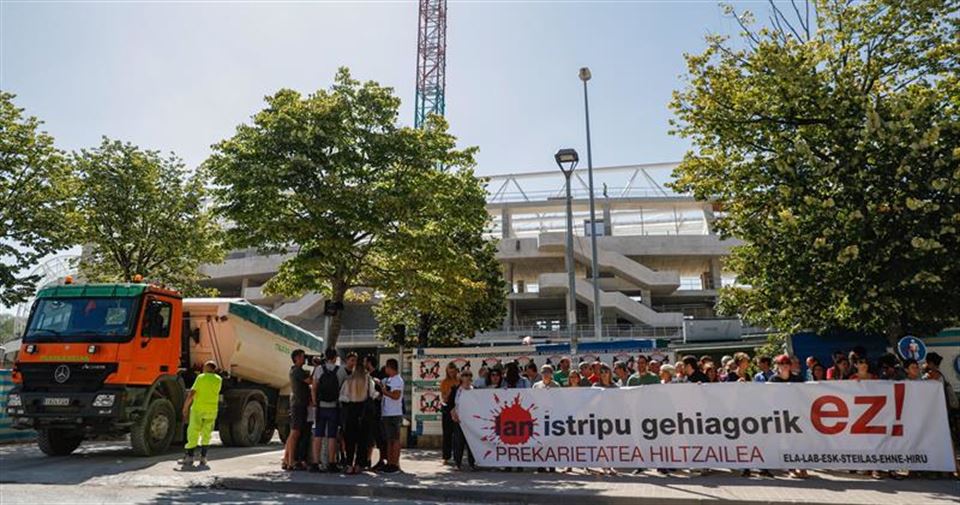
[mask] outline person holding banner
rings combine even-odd
[[[626,386],[634,386],[656,384],[660,382],[660,378],[656,375],[648,370],[648,362],[647,357],[641,354],[636,357],[636,372],[630,376],[626,383]]]
[[[450,413],[453,424],[453,437],[452,444],[453,460],[457,470],[462,470],[462,460],[465,449],[466,451],[469,465],[472,471],[477,469],[474,456],[469,446],[466,441],[466,437],[460,424],[461,421],[457,407],[463,391],[473,389],[473,379],[472,374],[468,369],[460,373],[459,380],[459,384],[452,387],[446,402],[450,407]]]
[[[541,380],[535,383],[532,387],[534,389],[540,389],[557,388],[561,387],[559,383],[553,379],[554,377],[553,366],[544,364],[541,368],[540,371]]]
[[[573,369],[568,377],[568,387],[574,388],[581,387],[590,387],[591,384],[583,379],[579,371]]]
[[[605,363],[601,363],[599,370],[599,380],[593,384],[593,388],[607,389],[611,389],[619,387],[615,381],[614,383],[612,369]]]
[[[502,377],[502,370],[498,367],[494,367],[489,370],[485,384],[484,388],[493,389],[500,389],[504,388]]]
[[[732,362],[735,366],[734,370],[729,373],[725,376],[724,382],[751,382],[752,380],[748,372],[748,370],[750,363],[750,356],[742,352],[738,352],[733,355]]]
[[[777,374],[770,378],[769,382],[774,383],[800,383],[804,382],[801,376],[792,373],[792,360],[788,355],[784,354],[777,357],[775,361],[777,366]],[[791,475],[797,478],[803,479],[808,478],[807,470],[803,469],[796,469],[791,471]]]
[[[440,384],[440,390],[442,406],[441,408],[442,448],[442,464],[445,465],[449,464],[452,456],[453,446],[453,433],[455,429],[454,423],[450,413],[450,407],[446,402],[450,395],[451,390],[460,382],[459,376],[459,370],[454,362],[449,362],[445,370],[445,377]]]

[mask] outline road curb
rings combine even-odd
[[[521,491],[513,490],[508,492],[495,489],[453,488],[384,484],[374,485],[351,483],[272,481],[253,478],[222,477],[215,480],[213,487],[226,490],[331,496],[347,496],[386,499],[417,500],[436,502],[470,502],[494,504],[504,503],[530,505],[556,505],[559,498],[563,501],[586,500],[592,505],[694,505],[715,504],[720,501],[725,505],[769,505],[798,504],[823,505],[821,501],[746,500],[727,500],[714,497],[700,497],[678,498],[667,497],[606,495],[565,490],[560,492]],[[845,505],[840,502],[831,502],[831,505]]]

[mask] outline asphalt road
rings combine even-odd
[[[363,498],[271,493],[229,490],[212,487],[215,477],[233,473],[241,473],[256,461],[275,458],[278,466],[283,448],[276,438],[269,446],[250,448],[232,448],[214,447],[211,451],[210,470],[181,471],[175,462],[181,455],[179,449],[160,456],[145,458],[134,456],[126,441],[86,442],[73,455],[65,457],[47,457],[33,444],[19,444],[0,446],[0,504],[145,504],[178,503],[231,504],[289,504],[359,505],[373,502],[400,505],[429,504],[434,502],[403,501]]]
[[[372,498],[329,497],[323,496],[269,493],[213,489],[152,487],[132,488],[121,488],[90,485],[84,486],[21,484],[0,484],[0,503],[5,505],[62,504],[70,503],[79,505],[110,504],[248,504],[278,505],[294,503],[300,505],[362,505],[372,503],[379,503],[393,505],[431,505],[436,502],[423,502],[388,500]]]

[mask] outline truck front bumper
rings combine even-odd
[[[13,419],[13,428],[34,428],[42,426],[71,426],[97,424],[111,424],[124,417],[124,393],[122,389],[105,389],[93,392],[25,392],[19,387],[10,391],[7,401],[6,414]]]

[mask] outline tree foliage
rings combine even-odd
[[[482,192],[472,174],[474,148],[458,150],[443,118],[433,117],[424,130],[397,126],[399,101],[391,89],[372,82],[359,83],[345,68],[339,71],[331,88],[304,96],[286,88],[266,98],[266,108],[254,115],[250,124],[239,125],[234,136],[213,146],[215,151],[205,165],[216,185],[215,194],[219,211],[236,225],[231,231],[235,245],[255,246],[263,252],[293,252],[264,289],[289,296],[317,290],[340,304],[354,288],[370,288],[387,293],[402,293],[407,283],[453,285],[456,279],[470,279],[473,260],[457,254],[451,233],[463,226],[475,227],[474,205],[459,207],[458,198],[476,199]],[[333,317],[327,346],[335,347],[340,331],[340,314]]]
[[[958,3],[954,0],[867,0],[858,2],[822,0],[809,4],[772,4],[769,26],[754,30],[751,15],[732,12],[744,28],[739,41],[712,36],[704,53],[687,56],[689,77],[685,88],[675,93],[671,108],[676,112],[675,133],[691,139],[694,147],[675,172],[676,188],[719,203],[723,211],[717,226],[722,233],[745,240],[728,262],[746,288],[725,289],[721,297],[753,322],[774,326],[786,331],[807,328],[824,331],[833,329],[878,332],[894,338],[908,332],[928,333],[957,322],[960,315],[960,234],[960,84],[957,73],[960,50]]]
[[[428,347],[454,346],[482,331],[487,331],[500,326],[506,313],[505,297],[507,290],[500,263],[496,258],[496,243],[475,238],[466,243],[457,245],[452,249],[462,260],[471,259],[473,263],[451,277],[445,277],[429,271],[429,267],[411,273],[397,290],[388,291],[381,302],[374,309],[380,328],[381,337],[397,345]],[[410,330],[405,341],[398,341],[397,336],[393,331],[395,325],[403,325]]]
[[[205,263],[219,263],[223,258],[223,240],[221,227],[204,205],[206,193],[202,179],[188,174],[182,162],[172,155],[164,159],[157,151],[143,150],[131,144],[105,138],[99,147],[73,154],[73,162],[80,186],[78,207],[83,220],[82,238],[85,248],[80,264],[80,274],[89,282],[131,282],[135,275],[142,275],[144,279],[178,289],[189,295],[209,294],[213,291],[200,287],[200,266]]]
[[[70,246],[76,221],[73,206],[70,168],[64,156],[55,146],[52,136],[39,130],[41,123],[37,118],[23,115],[24,111],[13,103],[14,95],[0,91],[0,305],[14,305],[22,302],[32,295],[40,276],[29,276],[30,270],[45,256]]]

